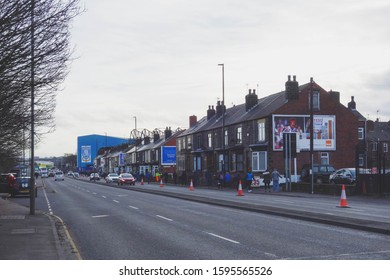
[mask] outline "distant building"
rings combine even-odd
[[[260,175],[266,170],[276,168],[284,173],[285,169],[283,133],[296,133],[296,159],[293,164],[292,171],[299,175],[303,165],[310,163],[310,118],[311,90],[313,94],[313,140],[314,144],[313,155],[314,163],[330,164],[337,168],[356,166],[356,151],[358,143],[359,117],[349,108],[340,103],[340,93],[335,91],[326,91],[314,82],[299,85],[295,77],[288,76],[284,91],[270,95],[258,97],[255,91],[250,90],[245,97],[245,103],[226,108],[222,102],[218,102],[215,108],[211,105],[204,116],[198,121],[196,116],[190,116],[190,127],[177,138],[177,173],[193,173],[203,178],[215,173],[227,171],[241,174],[241,178],[248,170],[252,170],[255,174]]]
[[[125,143],[129,143],[129,139],[123,138],[114,137],[103,135],[98,135],[95,134],[91,135],[79,136],[77,139],[77,167],[80,172],[84,172],[93,171],[94,165],[94,161],[98,154],[99,149],[106,147],[117,146]]]

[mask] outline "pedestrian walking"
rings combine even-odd
[[[224,181],[224,176],[222,172],[219,172],[218,177],[218,189],[221,190],[223,189]]]
[[[278,172],[276,168],[274,168],[274,172],[273,170],[271,177],[272,175],[273,187],[273,191],[275,192],[279,192],[279,178],[283,178],[282,177],[279,172]]]
[[[232,179],[231,174],[227,171],[225,174],[224,178],[225,182],[227,188],[230,188],[231,187]]]
[[[269,193],[270,191],[270,185],[271,179],[271,175],[268,169],[263,173],[263,180],[265,187],[265,192],[267,192],[267,189]]]
[[[246,179],[246,184],[247,190],[248,192],[252,192],[252,187],[253,175],[251,171],[250,170],[247,172]]]

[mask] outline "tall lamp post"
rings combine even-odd
[[[135,145],[135,166],[136,170],[134,171],[137,171],[137,143],[138,145],[137,140],[137,118],[138,117],[134,116],[133,117],[135,121],[135,139],[136,137],[135,142],[136,140]]]
[[[35,58],[34,49],[34,45],[35,43],[34,38],[35,28],[34,18],[35,0],[31,0],[31,86],[31,127],[30,136],[31,146],[30,169],[30,215],[35,215],[35,179],[34,156],[34,141],[35,143],[34,136],[34,124],[35,120],[34,113],[34,56]]]
[[[224,64],[219,64],[217,65],[222,67],[222,172],[226,171],[225,170],[225,124],[224,99]]]

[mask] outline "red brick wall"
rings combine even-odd
[[[355,154],[356,146],[358,143],[358,120],[349,109],[332,98],[325,90],[314,84],[313,89],[316,89],[320,91],[320,110],[313,113],[317,115],[336,115],[336,151],[323,151],[329,153],[329,163],[337,169],[347,167],[355,167]],[[308,100],[310,89],[309,85],[300,92],[298,100],[290,100],[273,114],[300,115],[310,115]],[[272,149],[269,153],[269,167],[275,167],[284,173],[285,165],[282,152],[274,152]],[[310,153],[308,152],[302,152],[297,155],[297,173],[299,174],[303,164],[310,163]],[[320,153],[316,151],[314,153],[314,163],[320,163]],[[269,127],[270,143],[272,143],[272,123]],[[269,122],[273,122],[271,118]]]

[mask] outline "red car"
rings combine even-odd
[[[135,185],[135,178],[131,175],[133,174],[127,173],[123,173],[119,175],[118,180],[118,185],[128,184],[131,185]]]

